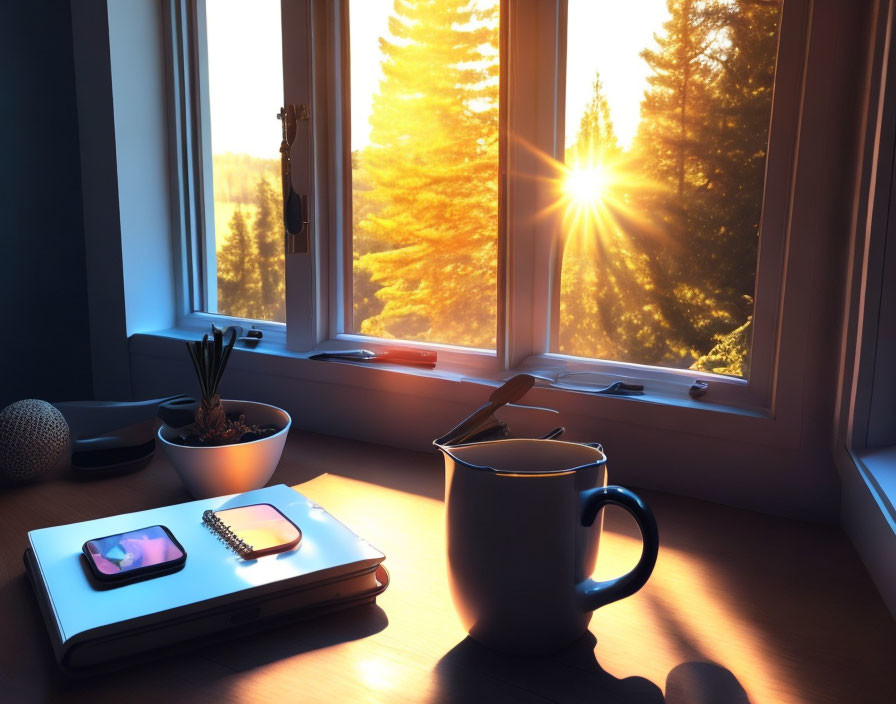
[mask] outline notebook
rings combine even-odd
[[[30,548],[26,553],[26,563],[60,666],[73,672],[178,642],[203,637],[249,621],[261,621],[304,610],[369,600],[386,587],[382,569],[377,569],[385,556],[311,500],[283,484],[241,494],[208,499],[28,532]],[[188,556],[184,568],[174,573],[112,589],[97,589],[81,556],[81,546],[90,539],[162,524],[177,538]],[[209,510],[221,519],[239,516],[232,509],[261,504],[272,506],[300,531],[300,538],[293,547],[257,557],[241,554],[220,537],[220,527],[206,525],[204,515]]]
[[[274,554],[295,548],[301,540],[302,531],[276,508],[270,504],[254,504],[248,506],[244,506],[216,511],[209,509],[203,512],[203,522],[226,544],[245,560],[255,559],[268,554]]]

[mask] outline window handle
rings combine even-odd
[[[289,104],[281,108],[276,117],[282,122],[282,139],[280,147],[281,157],[281,170],[283,193],[283,205],[285,237],[286,254],[309,253],[309,241],[308,196],[296,193],[292,186],[291,167],[291,151],[297,135],[298,121],[306,121],[310,119],[310,111],[307,105]]]
[[[286,254],[301,253],[307,253],[308,236],[308,206],[307,195],[297,195],[290,185],[287,197],[284,206],[284,219],[286,234]]]

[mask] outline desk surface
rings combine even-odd
[[[93,680],[71,681],[58,673],[40,615],[23,572],[22,557],[27,530],[190,500],[161,452],[143,471],[112,479],[77,482],[62,472],[36,484],[0,491],[0,697],[4,701],[55,701],[326,702],[538,702],[716,704],[896,702],[896,627],[842,531],[645,491],[658,519],[662,546],[653,578],[637,595],[597,611],[588,634],[566,651],[544,658],[511,658],[489,652],[468,639],[456,621],[445,578],[441,458],[294,432],[273,481],[295,485],[385,552],[393,583],[374,605],[141,666]],[[623,572],[634,564],[641,548],[636,526],[623,512],[608,508],[596,575],[600,580]]]

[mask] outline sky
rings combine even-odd
[[[208,0],[206,4],[208,47],[210,114],[213,154],[233,152],[274,159],[280,157],[281,126],[276,116],[283,103],[283,84],[280,0]]]
[[[283,100],[279,0],[207,0],[207,14],[212,140],[213,153],[235,152],[270,158],[279,157],[280,123],[274,118]],[[629,147],[637,127],[640,105],[650,68],[638,55],[642,48],[654,46],[653,33],[660,32],[667,17],[666,0],[569,0],[566,126],[566,144],[574,141],[580,118],[591,97],[594,75],[599,70],[617,134],[623,147]],[[352,116],[352,149],[361,148],[369,142],[369,119],[373,93],[377,91],[381,75],[378,40],[389,33],[387,24],[393,0],[350,0]]]
[[[662,25],[669,17],[665,0],[568,0],[566,106],[565,134],[567,147],[574,142],[580,119],[592,95],[592,86],[595,73],[599,71],[609,106],[616,133],[623,149],[630,146],[638,124],[641,103],[650,69],[639,54],[642,49],[655,47],[654,33],[662,33]]]

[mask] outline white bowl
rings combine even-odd
[[[243,492],[263,487],[273,474],[279,462],[291,423],[290,414],[279,408],[263,403],[224,399],[223,404],[226,413],[238,411],[245,415],[247,425],[261,425],[270,424],[282,426],[282,430],[270,436],[249,442],[213,447],[195,447],[179,445],[171,441],[179,435],[179,430],[166,425],[159,428],[158,437],[163,450],[188,490],[196,498],[206,498]]]

